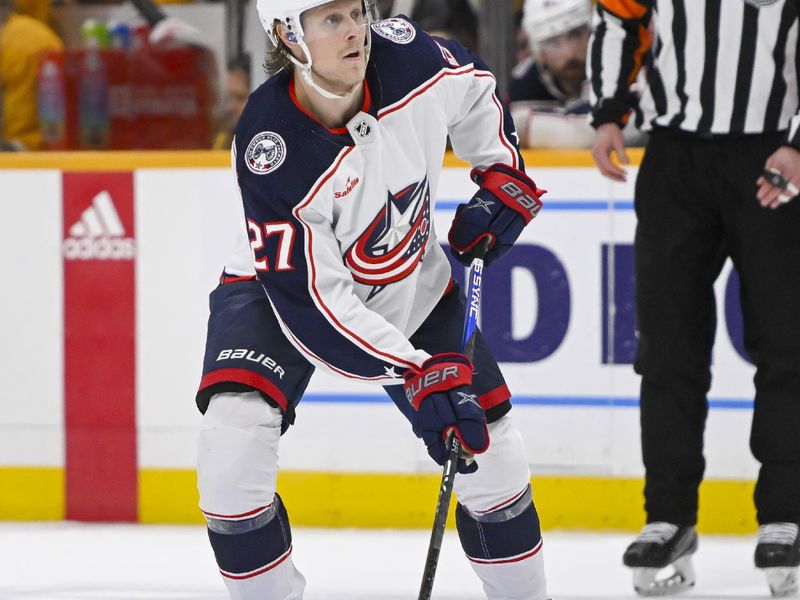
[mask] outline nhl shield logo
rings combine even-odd
[[[372,25],[373,30],[379,35],[384,38],[399,44],[407,44],[414,40],[416,35],[416,31],[412,25],[404,19],[398,18],[389,18],[377,22]]]
[[[247,148],[245,156],[245,162],[249,170],[256,174],[266,174],[275,170],[280,167],[286,156],[286,146],[284,141],[281,136],[276,133],[267,131],[259,133],[252,139]]]
[[[375,117],[363,112],[358,112],[346,125],[346,126],[355,144],[365,144],[372,143],[377,137],[378,126]]]
[[[368,137],[372,130],[370,125],[364,120],[357,124],[354,128],[355,133],[363,138]]]

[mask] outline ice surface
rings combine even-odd
[[[0,600],[228,600],[203,528],[195,526],[98,525],[67,522],[44,523],[0,523]],[[428,531],[386,531],[295,529],[294,534],[294,560],[309,582],[304,600],[413,600],[417,597],[429,536]],[[549,590],[554,600],[606,600],[636,597],[632,589],[630,572],[621,565],[621,555],[632,534],[589,534],[545,532],[545,553]],[[698,600],[720,600],[770,597],[765,579],[753,566],[754,537],[700,536],[700,548],[694,560],[699,579],[696,588],[682,597]],[[476,600],[484,598],[479,581],[463,556],[456,535],[448,530],[443,546],[433,594],[434,600]]]

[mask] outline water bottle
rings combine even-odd
[[[37,104],[38,116],[43,146],[49,149],[64,149],[66,140],[65,135],[65,84],[63,71],[59,62],[54,57],[46,57],[41,65],[37,80]]]
[[[120,22],[110,21],[107,26],[109,41],[109,46],[112,48],[128,51],[131,47],[131,43],[132,31],[131,27],[128,23]]]
[[[80,147],[84,149],[102,149],[108,147],[110,122],[108,94],[108,85],[105,68],[100,52],[95,49],[87,49],[82,59],[79,74],[79,125]]]
[[[84,48],[91,49],[103,49],[108,47],[109,43],[109,32],[105,23],[91,18],[85,20],[81,27],[81,37]]]

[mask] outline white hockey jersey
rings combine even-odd
[[[342,129],[327,129],[297,103],[291,75],[281,71],[252,93],[236,131],[233,152],[246,223],[239,249],[225,269],[231,275],[257,274],[288,340],[313,363],[348,378],[395,384],[407,368],[420,365],[429,355],[413,346],[408,339],[440,300],[451,278],[450,263],[437,241],[431,217],[448,134],[455,153],[478,168],[501,162],[524,170],[510,115],[495,93],[495,79],[484,64],[458,42],[433,38],[405,18],[391,18],[372,25],[372,51],[366,73],[364,102],[361,111]]]

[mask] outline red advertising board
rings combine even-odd
[[[63,173],[63,245],[65,345],[66,513],[67,519],[92,521],[135,521],[137,517],[137,474],[135,384],[135,229],[132,173]]]

